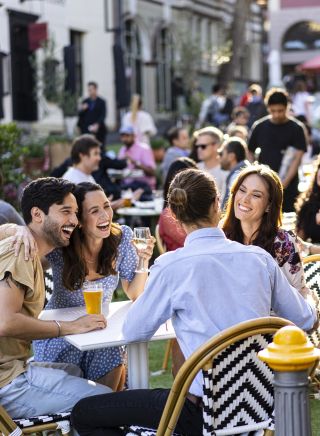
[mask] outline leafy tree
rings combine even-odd
[[[250,14],[250,7],[253,0],[237,0],[234,4],[233,20],[227,40],[231,40],[231,52],[230,59],[225,62],[222,62],[219,71],[218,75],[218,79],[219,83],[226,85],[235,78],[235,73],[237,70],[245,44],[245,37],[246,23]]]

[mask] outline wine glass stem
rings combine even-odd
[[[139,256],[138,269],[138,271],[143,271],[144,269],[144,260],[143,258]]]

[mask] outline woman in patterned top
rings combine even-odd
[[[293,232],[281,229],[281,224],[283,193],[283,188],[279,176],[266,165],[253,165],[240,172],[232,187],[223,222],[223,229],[226,235],[230,239],[247,245],[251,244],[259,246],[271,254],[277,262],[290,284],[296,288],[305,297],[309,292],[305,282],[304,274],[296,237]]]
[[[81,288],[85,280],[99,282],[104,289],[103,302],[111,301],[113,293],[117,287],[120,277],[124,291],[130,299],[135,300],[143,290],[148,273],[135,274],[137,262],[137,254],[131,242],[132,238],[132,230],[126,226],[121,226],[112,222],[113,212],[109,201],[100,185],[86,182],[77,185],[74,194],[77,200],[79,209],[79,227],[74,230],[68,247],[54,250],[47,256],[53,271],[54,290],[46,309],[50,309],[79,306],[85,305]],[[33,341],[35,361],[62,362],[71,363],[80,367],[85,378],[93,380],[106,385],[115,390],[119,390],[123,387],[125,375],[124,366],[124,354],[123,347],[114,347],[82,352],[61,338]],[[149,260],[152,254],[154,242],[153,237],[146,250],[139,251],[138,254]]]

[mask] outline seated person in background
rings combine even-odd
[[[120,197],[121,197],[121,188],[119,183],[114,183],[110,178],[108,174],[108,169],[124,169],[127,167],[127,163],[126,159],[115,159],[111,158],[104,153],[101,146],[101,159],[99,163],[99,168],[91,174],[94,179],[96,183],[100,184],[104,190],[107,196],[111,198],[111,205],[114,210],[119,207],[123,207],[123,202]],[[55,168],[51,173],[51,177],[62,177],[71,165],[72,167],[72,161],[71,157],[65,160],[61,165]],[[135,198],[139,199],[142,192],[138,191],[139,192],[135,192]]]
[[[171,211],[168,206],[168,193],[170,184],[177,173],[189,168],[197,168],[196,163],[192,159],[185,157],[181,157],[172,162],[169,168],[166,179],[165,179],[163,195],[164,201],[164,207],[159,218],[159,234],[166,247],[167,251],[172,251],[177,249],[183,247],[184,241],[187,235],[177,220],[172,216]]]
[[[75,139],[71,152],[71,159],[73,166],[68,169],[62,176],[62,178],[76,184],[83,182],[88,182],[95,183],[92,173],[98,169],[101,158],[100,151],[100,143],[93,135],[85,134]]]
[[[221,201],[225,195],[226,183],[226,179],[229,172],[222,170],[220,163],[220,158],[218,152],[218,150],[222,143],[223,139],[223,133],[218,129],[214,127],[205,127],[197,132],[195,146],[197,150],[198,157],[200,161],[198,164],[198,168],[207,172],[213,176],[217,184],[218,190],[221,196]]]
[[[230,194],[230,189],[239,172],[244,168],[250,165],[249,161],[246,160],[247,152],[247,144],[241,138],[237,137],[229,137],[222,145],[218,152],[219,152],[220,156],[220,165],[223,170],[230,171],[226,179],[226,190],[225,195],[222,202],[222,209],[224,209]]]
[[[279,176],[266,165],[251,165],[241,171],[232,186],[223,221],[222,228],[228,239],[247,245],[259,246],[268,252],[276,261],[290,284],[306,298],[311,292],[306,286],[303,268],[295,234],[281,228],[281,214],[283,198],[283,188]],[[313,293],[314,301],[319,300]]]
[[[116,183],[111,180],[108,174],[108,169],[113,169],[122,170],[127,167],[127,161],[124,159],[113,159],[106,155],[102,155],[101,160],[99,164],[99,169],[93,172],[92,175],[95,180],[104,190],[107,196],[112,196],[112,199],[115,200],[119,199],[121,196],[121,190],[120,183]]]
[[[44,178],[31,182],[24,190],[21,201],[21,207],[24,219],[35,240],[38,250],[33,259],[25,260],[25,247],[21,246],[17,251],[17,258],[12,247],[12,239],[7,237],[16,233],[16,226],[12,224],[4,225],[1,234],[1,239],[6,238],[0,242],[0,403],[13,418],[29,417],[70,411],[74,404],[81,398],[85,396],[110,392],[110,388],[79,378],[80,370],[73,365],[48,363],[47,367],[37,366],[37,362],[27,363],[31,353],[31,340],[57,337],[106,328],[106,321],[103,315],[88,315],[71,322],[63,321],[44,321],[37,319],[43,307],[45,295],[43,272],[40,259],[55,248],[67,246],[71,235],[78,223],[77,215],[78,207],[73,193],[74,185],[64,179]]]
[[[187,237],[183,248],[164,254],[157,259],[151,269],[150,274],[145,290],[130,308],[123,327],[123,334],[126,340],[132,342],[149,340],[163,322],[171,318],[179,344],[185,358],[189,357],[195,350],[219,332],[240,322],[259,317],[270,316],[271,308],[279,315],[290,320],[307,331],[313,327],[317,320],[315,308],[299,294],[297,290],[290,285],[269,253],[257,246],[247,246],[227,240],[223,232],[217,227],[220,217],[220,212],[217,188],[212,176],[196,169],[188,169],[177,174],[170,185],[168,201],[170,208],[186,232]],[[119,392],[81,400],[73,409],[72,420],[80,436],[109,434],[116,435],[123,434],[120,427],[124,425],[135,425],[154,428],[158,426],[170,389],[140,389]],[[179,434],[202,435],[203,411],[200,406],[203,393],[201,372],[192,383],[175,430]]]
[[[320,158],[318,158],[315,168],[315,172],[307,191],[299,195],[295,205],[297,216],[296,230],[298,236],[305,240],[308,240],[313,243],[320,243]]]
[[[169,131],[167,135],[170,145],[170,146],[166,151],[162,165],[162,176],[163,180],[165,180],[170,166],[172,162],[176,159],[180,157],[187,157],[190,151],[189,149],[189,145],[190,140],[188,132],[186,129],[182,128],[172,127]]]
[[[3,200],[0,200],[0,225],[7,223],[13,223],[19,225],[24,225],[24,223],[23,219],[11,204]],[[0,186],[3,186],[3,176],[1,172],[0,173]]]
[[[138,169],[143,171],[144,175],[140,177],[128,177],[124,179],[124,183],[127,187],[134,182],[141,182],[148,185],[151,189],[155,189],[156,183],[155,173],[156,165],[152,150],[148,144],[136,141],[134,131],[131,126],[123,126],[120,130],[120,138],[124,145],[120,150],[118,155],[118,159],[127,159],[127,168],[132,169]]]

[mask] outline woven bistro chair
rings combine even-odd
[[[203,389],[203,435],[217,435],[215,436],[242,434],[258,431],[264,431],[264,435],[273,435],[273,409],[274,405],[273,388],[273,373],[266,364],[260,361],[257,356],[258,352],[266,347],[272,340],[272,335],[280,328],[287,325],[291,325],[290,321],[276,317],[266,317],[243,322],[227,329],[216,335],[192,354],[181,367],[173,384],[157,430],[145,429],[133,425],[127,429],[127,435],[136,435],[147,436],[151,435],[164,436],[172,435],[191,384],[198,372],[202,370],[204,382]]]
[[[303,266],[306,283],[308,287],[315,295],[320,301],[320,255],[311,255],[302,259]],[[319,327],[309,335],[309,338],[315,347],[320,348],[320,327]],[[318,309],[320,309],[319,304],[318,305]]]
[[[41,416],[24,419],[13,420],[2,406],[0,404],[0,433],[4,436],[17,436],[29,434],[37,434],[41,435],[44,431],[50,430],[55,431],[60,430],[62,435],[70,435],[70,420],[69,422],[70,412]]]
[[[47,304],[51,297],[54,289],[54,284],[53,282],[52,269],[50,268],[44,271],[45,293],[45,305]]]

